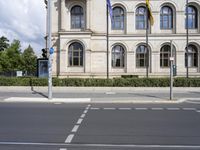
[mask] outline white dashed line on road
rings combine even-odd
[[[85,114],[82,114],[80,118],[84,118],[85,116]]]
[[[72,140],[74,136],[74,134],[70,134],[69,136],[68,134],[67,140],[66,138],[65,143],[71,143]]]
[[[75,125],[72,130],[71,132],[77,132],[77,131],[79,127],[79,125]]]
[[[169,110],[176,111],[181,109],[179,108],[167,108],[167,110]]]
[[[200,110],[196,111],[196,112],[200,113]]]
[[[83,114],[84,113],[85,115],[88,111],[89,110],[84,110]]]
[[[116,108],[104,108],[104,110],[116,110]]]
[[[151,108],[151,110],[164,110],[164,108]]]
[[[130,108],[119,108],[119,110],[133,110]]]
[[[68,150],[65,148],[60,148],[60,150]]]
[[[183,110],[194,111],[197,109],[195,108],[182,108]]]
[[[81,124],[83,120],[83,119],[80,118],[77,122],[77,124]]]
[[[101,108],[89,108],[92,110],[99,110]]]
[[[148,110],[148,108],[135,108],[135,110]]]
[[[75,133],[79,130],[78,129],[80,126],[83,120],[83,117],[84,119],[86,115],[91,106],[92,105],[88,105],[85,109],[83,113],[81,115],[77,122],[74,126],[71,132],[71,133]],[[72,140],[75,135],[76,134],[69,134],[66,140],[65,139],[65,143],[66,143],[70,144]]]

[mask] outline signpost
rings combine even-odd
[[[171,51],[170,52],[170,100],[174,99],[173,98],[173,63],[174,59],[173,54],[173,48],[172,39],[170,42]]]

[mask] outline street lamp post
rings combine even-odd
[[[173,48],[172,39],[170,42],[170,100],[173,100],[173,63],[174,59],[173,54]]]
[[[47,25],[48,41],[48,50],[50,51],[52,43],[51,45],[51,0],[48,0],[47,5]],[[52,99],[52,55],[53,54],[49,53],[48,64],[48,99]]]

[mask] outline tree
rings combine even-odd
[[[0,37],[0,51],[4,51],[5,50],[9,47],[9,42],[8,44],[9,40],[5,37],[4,36]]]
[[[32,47],[29,45],[24,51],[22,54],[22,63],[23,61],[22,66],[22,70],[27,72],[29,76],[30,75],[35,75],[37,66],[37,58]]]
[[[22,66],[21,51],[20,47],[21,49],[20,41],[16,40],[14,40],[6,51],[5,51],[7,56],[8,62],[6,62],[10,65],[7,66],[7,71],[14,71],[21,70]]]

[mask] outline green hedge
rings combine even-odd
[[[92,86],[103,87],[103,86],[110,87],[168,87],[170,82],[168,78],[117,78],[106,80],[108,79],[96,79],[88,78],[90,79],[70,78],[61,79],[57,78],[53,78],[53,86],[84,86],[88,87]],[[48,84],[48,79],[46,78],[33,78],[29,77],[23,78],[22,77],[18,78],[12,78],[0,77],[0,86],[47,86]],[[174,86],[177,87],[200,87],[200,78],[175,78],[174,81]]]

